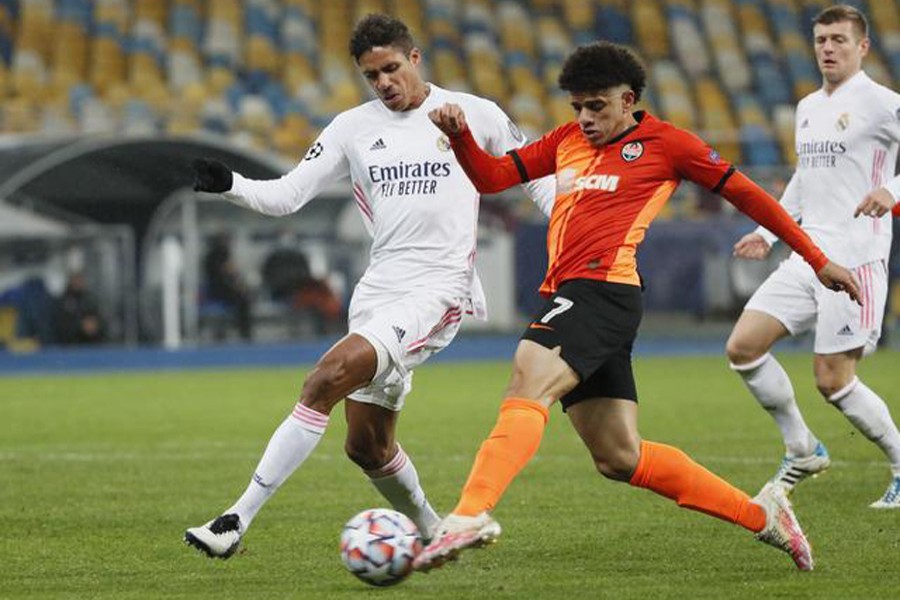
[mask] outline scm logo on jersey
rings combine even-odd
[[[616,192],[620,178],[621,177],[613,175],[597,174],[598,175],[583,176],[575,179],[574,191],[587,190],[598,190],[612,192]]]

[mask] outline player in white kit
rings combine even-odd
[[[887,260],[891,243],[891,212],[900,197],[900,177],[893,176],[900,139],[900,95],[872,81],[860,68],[869,46],[865,16],[853,7],[839,5],[823,10],[814,21],[814,49],[824,86],[800,101],[797,107],[795,131],[798,166],[781,199],[785,207],[829,257],[853,270],[861,284],[862,306],[820,285],[795,253],[785,260],[748,301],[726,345],[731,365],[762,406],[772,415],[781,431],[787,452],[773,480],[789,491],[803,479],[827,469],[831,462],[826,448],[809,429],[799,411],[788,375],[769,351],[777,340],[814,329],[814,370],[817,390],[870,440],[879,446],[888,458],[893,479],[882,497],[870,506],[877,508],[900,508],[900,435],[884,401],[857,377],[857,362],[874,349],[880,335],[887,291]],[[764,259],[776,237],[769,232],[758,228],[735,244],[735,256]]]
[[[214,557],[231,557],[261,506],[312,452],[327,427],[331,410],[344,398],[348,427],[345,450],[392,506],[410,517],[427,539],[439,520],[425,496],[413,463],[394,438],[398,414],[411,387],[412,369],[451,343],[465,314],[486,318],[482,288],[474,269],[479,195],[458,163],[448,141],[430,122],[427,112],[447,102],[459,102],[476,117],[482,142],[499,154],[525,144],[523,135],[496,104],[471,95],[444,90],[423,80],[418,71],[421,55],[404,23],[385,15],[369,15],[354,28],[349,51],[378,98],[342,113],[327,126],[297,166],[278,180],[252,181],[213,161],[195,160],[197,190],[224,193],[225,199],[268,215],[290,215],[337,181],[349,180],[358,209],[373,239],[369,266],[355,288],[349,310],[349,333],[322,356],[305,380],[294,410],[274,433],[244,494],[215,520],[185,532],[185,542]],[[543,180],[525,187],[544,213],[548,215],[556,192],[552,180]]]

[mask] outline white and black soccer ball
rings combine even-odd
[[[390,509],[375,508],[365,510],[354,516],[344,525],[340,543],[341,559],[348,570],[362,581],[375,586],[389,586],[400,582],[411,573],[413,559],[422,549],[422,540],[415,525],[406,515]]]

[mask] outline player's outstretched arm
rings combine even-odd
[[[233,183],[233,178],[232,171],[223,163],[219,161],[201,158],[197,158],[192,161],[192,167],[194,171],[194,180],[193,187],[194,191],[217,193],[222,193],[231,190]]]
[[[858,281],[852,273],[843,267],[831,262],[791,217],[778,202],[747,177],[736,171],[727,182],[721,192],[725,198],[743,212],[775,234],[805,259],[815,271],[821,283],[830,289],[847,293],[856,303],[861,303]]]
[[[523,178],[514,161],[509,155],[494,157],[482,149],[474,138],[467,124],[464,112],[460,106],[453,104],[446,104],[429,112],[429,118],[450,140],[452,149],[458,161],[477,190],[481,193],[496,193],[523,182]]]
[[[860,293],[859,283],[851,271],[830,261],[826,265],[816,272],[819,281],[826,287],[837,292],[845,292],[858,304],[862,305],[862,301]]]
[[[735,257],[756,260],[761,260],[767,257],[770,253],[771,247],[762,235],[756,232],[751,232],[742,237],[735,245],[733,252]]]

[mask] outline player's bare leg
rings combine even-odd
[[[418,474],[413,462],[395,438],[396,424],[400,413],[377,405],[346,399],[345,412],[348,428],[345,450],[349,458],[362,469],[376,489],[389,501],[393,508],[409,517],[415,524],[423,540],[431,541],[440,519],[428,501],[420,483]]]
[[[801,481],[825,471],[831,463],[828,451],[807,426],[797,405],[793,388],[789,377],[777,360],[769,351],[775,342],[790,334],[781,322],[764,312],[753,310],[745,310],[740,317],[726,345],[726,350],[732,370],[739,374],[749,391],[772,417],[781,431],[786,451],[781,464],[770,482],[783,487],[788,494]]]
[[[497,541],[502,530],[490,513],[509,484],[525,466],[538,449],[548,417],[548,407],[578,383],[578,375],[560,358],[558,349],[551,350],[525,339],[519,343],[514,360],[512,377],[496,425],[479,450],[459,502],[452,512],[444,518],[434,539],[414,561],[414,569],[427,572],[457,558],[463,550],[485,547]]]
[[[190,528],[184,534],[185,542],[212,557],[228,558],[237,550],[241,539],[259,510],[289,476],[309,457],[324,433],[333,407],[348,394],[369,382],[374,375],[377,365],[376,352],[368,341],[356,334],[349,334],[325,353],[305,379],[300,398],[292,412],[273,434],[246,490],[237,502],[215,519],[201,526]]]
[[[765,489],[754,499],[694,461],[680,449],[663,444],[641,440],[637,428],[638,404],[629,400],[604,398],[586,400],[569,407],[568,414],[576,430],[590,451],[598,472],[611,480],[627,482],[636,487],[642,487],[673,500],[681,507],[697,511],[741,526],[755,533],[757,538],[789,554],[800,570],[811,570],[813,565],[811,550],[788,501],[782,489]]]
[[[822,395],[836,408],[865,436],[882,450],[887,458],[891,469],[891,480],[882,497],[869,505],[873,508],[884,509],[900,508],[900,433],[884,400],[860,380],[856,374],[856,367],[863,354],[861,348],[845,352],[825,355],[817,354],[813,362],[817,388]]]

